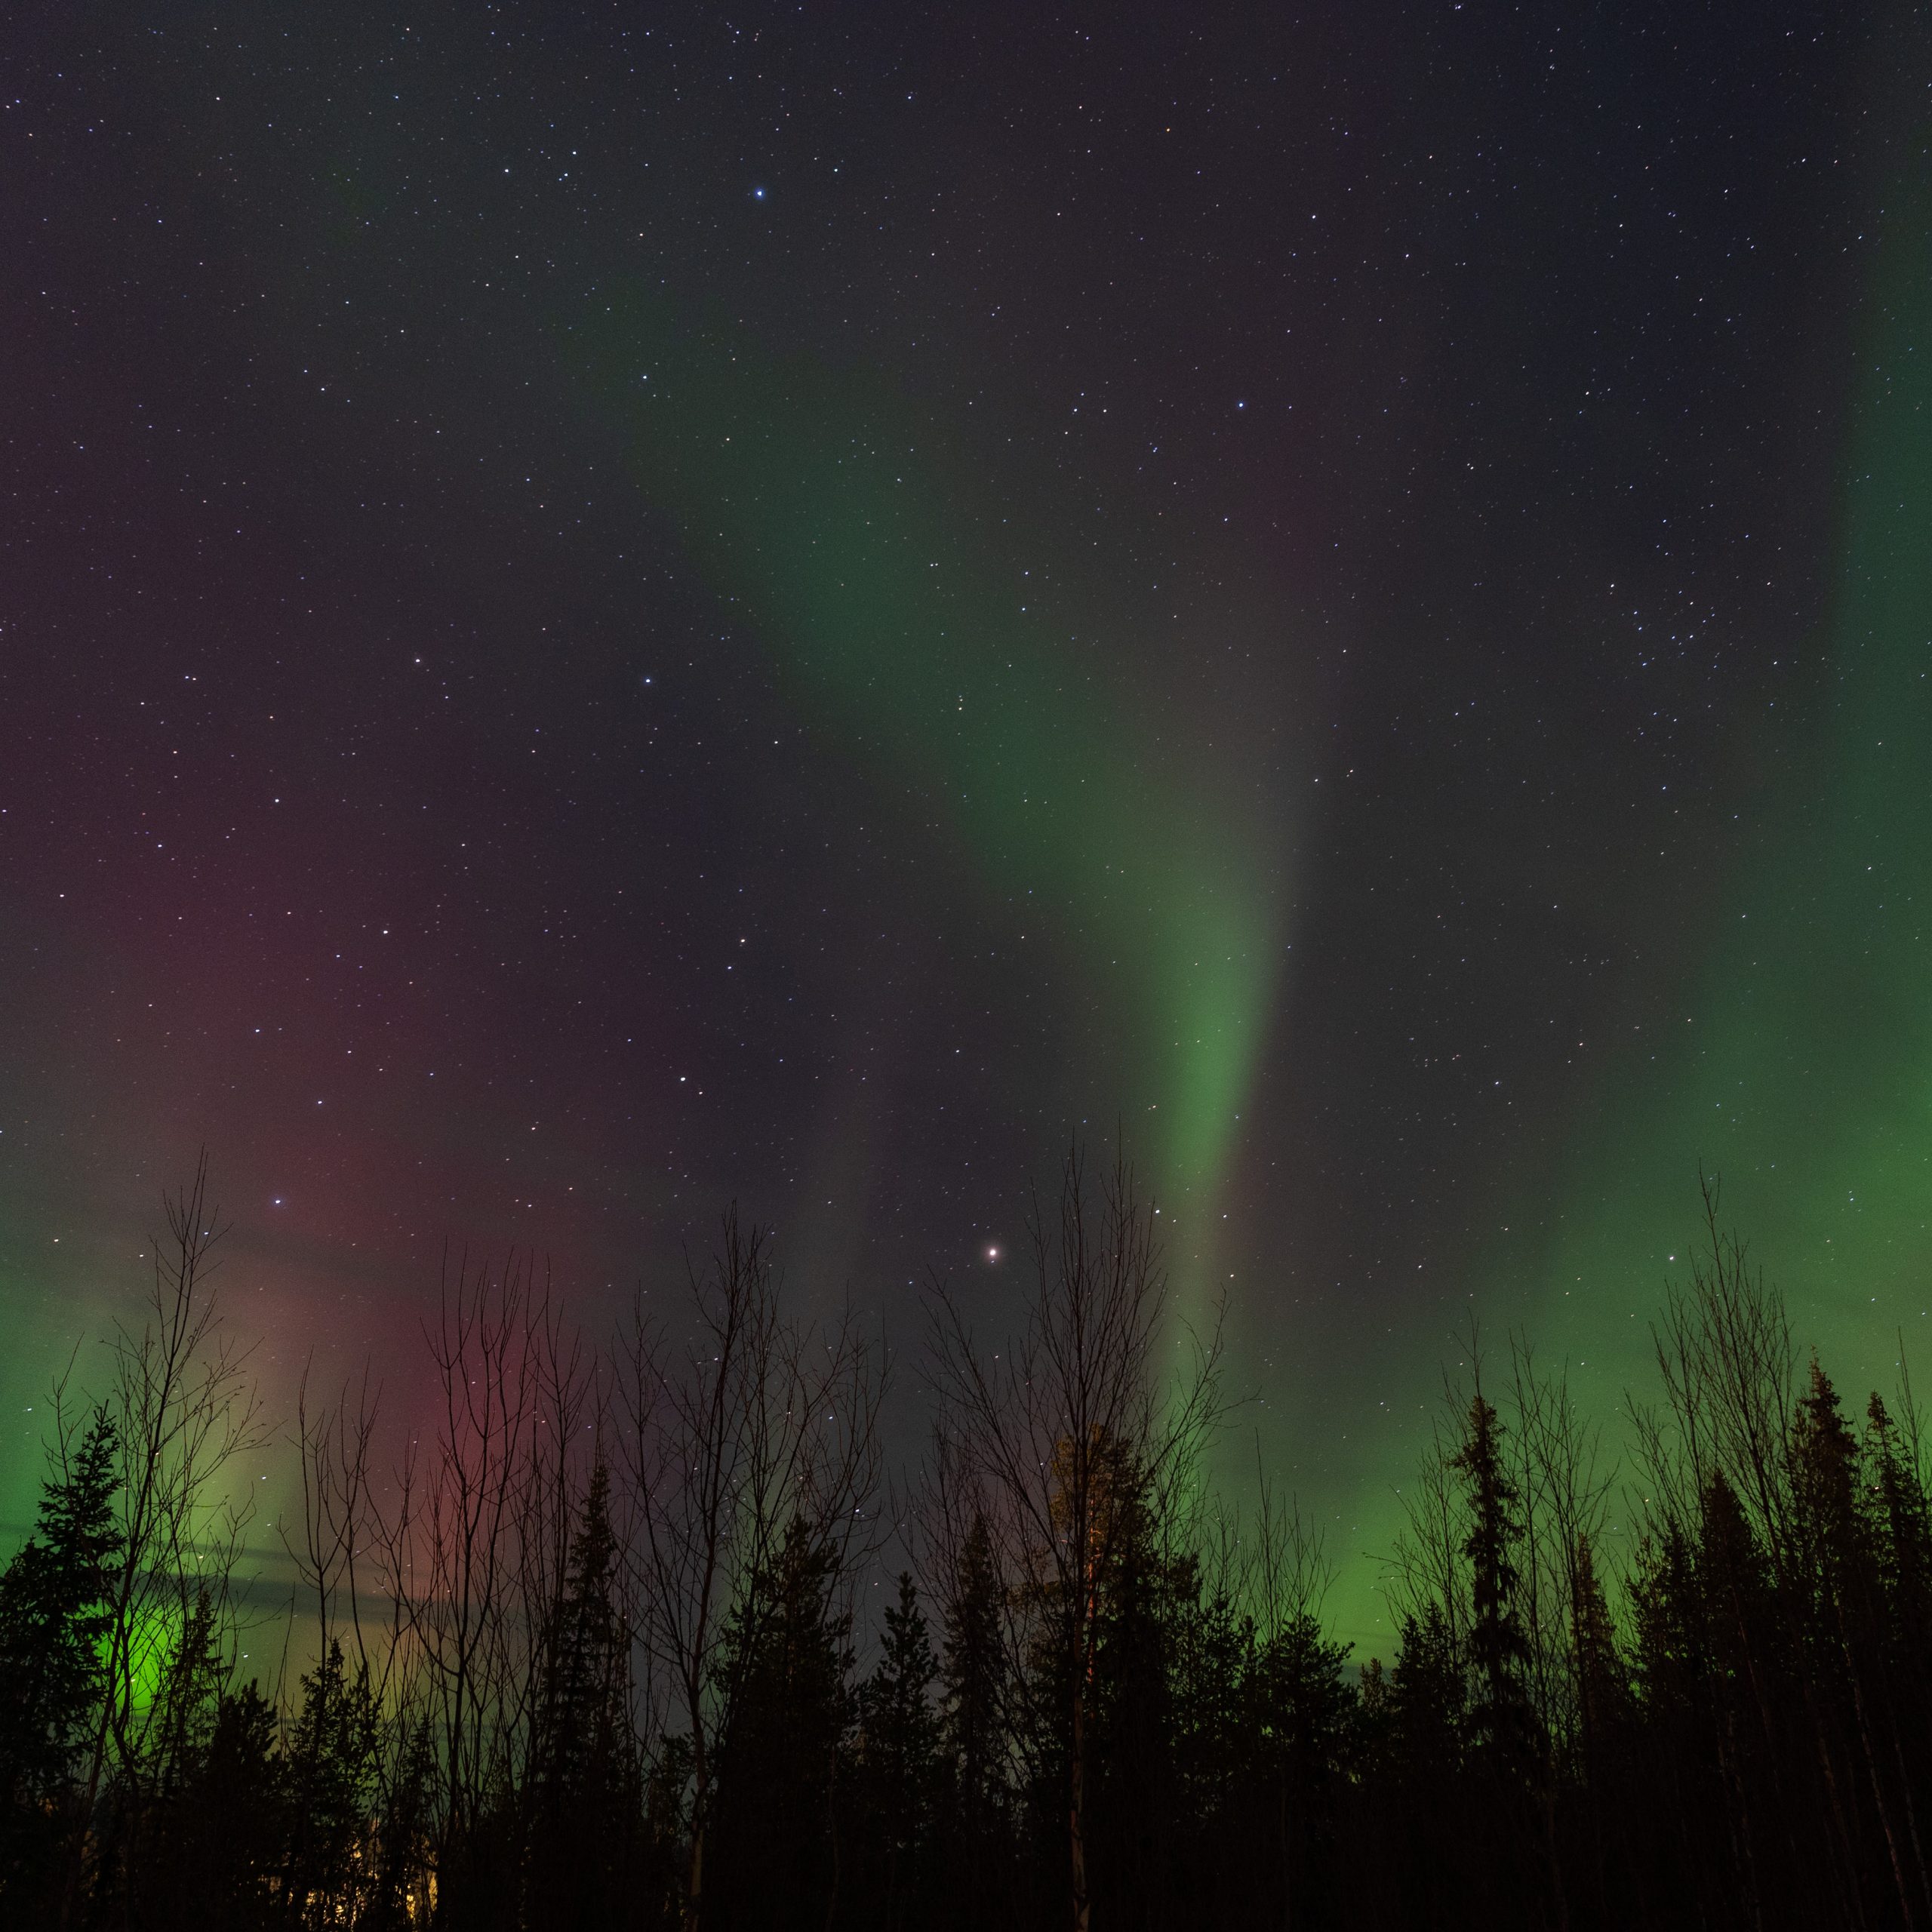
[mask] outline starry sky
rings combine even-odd
[[[1229,1469],[1265,1463],[1327,1530],[1344,1634],[1379,1641],[1374,1570],[1462,1322],[1526,1331],[1607,1420],[1644,1371],[1647,1321],[1695,1230],[1700,1161],[1843,1381],[1866,1387],[1927,1338],[1932,1191],[1932,27],[1912,8],[1349,2],[1344,5],[29,5],[0,27],[0,1401],[13,1417],[0,1519],[25,1521],[48,1378],[138,1293],[158,1198],[206,1146],[232,1231],[224,1292],[272,1398],[374,1356],[396,1415],[422,1396],[418,1331],[446,1245],[536,1254],[598,1334],[734,1201],[768,1222],[806,1306],[853,1299],[900,1353],[896,1430],[918,1437],[921,1284],[946,1271],[1006,1318],[1027,1193],[1074,1136],[1124,1140],[1160,1204],[1179,1325],[1226,1302],[1231,1382],[1249,1395]]]

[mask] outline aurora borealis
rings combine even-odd
[[[399,1414],[445,1244],[539,1251],[593,1329],[734,1199],[766,1220],[806,1293],[853,1297],[902,1349],[903,1429],[916,1438],[920,1282],[970,1270],[996,1319],[1027,1185],[1075,1134],[1124,1134],[1160,1198],[1183,1308],[1227,1294],[1232,1371],[1269,1464],[1327,1528],[1345,1633],[1376,1641],[1374,1568],[1460,1321],[1527,1331],[1608,1418],[1644,1367],[1645,1323],[1695,1224],[1700,1161],[1845,1386],[1883,1380],[1927,1329],[1932,1047],[1923,916],[1932,841],[1932,44],[1912,9],[1492,7],[641,8],[33,8],[8,25],[0,544],[0,1395],[25,1445],[49,1377],[136,1292],[155,1197],[207,1146],[233,1228],[225,1282],[272,1392],[376,1355]],[[22,1524],[38,1463],[8,1460],[0,1521]]]

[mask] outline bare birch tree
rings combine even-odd
[[[119,1777],[138,1790],[158,1704],[146,1694],[193,1626],[201,1642],[218,1644],[233,1632],[233,1580],[253,1506],[245,1491],[232,1493],[232,1466],[266,1439],[259,1398],[248,1371],[248,1352],[224,1331],[211,1278],[223,1226],[209,1195],[205,1155],[189,1186],[164,1200],[165,1232],[153,1238],[153,1270],[140,1325],[118,1324],[109,1342],[113,1381],[106,1404],[118,1442],[119,1561],[108,1595],[101,1701],[81,1778],[82,1804],[63,1901],[63,1924],[75,1910],[85,1884],[91,1822],[106,1780]]]
[[[1066,1161],[1055,1214],[1035,1204],[1030,1232],[1035,1275],[1021,1334],[993,1350],[977,1334],[966,1300],[950,1281],[937,1282],[932,1300],[933,1345],[947,1451],[966,1490],[980,1500],[1001,1569],[1044,1631],[1059,1668],[1044,1673],[1016,1644],[1013,1679],[1065,1755],[1068,1874],[1074,1932],[1086,1932],[1090,1921],[1087,1819],[1092,1687],[1109,1579],[1138,1507],[1161,1522],[1185,1507],[1201,1448],[1223,1414],[1218,1383],[1220,1324],[1205,1338],[1185,1337],[1179,1372],[1163,1377],[1157,1353],[1168,1334],[1167,1287],[1151,1203],[1142,1198],[1125,1160],[1118,1158],[1095,1188],[1076,1149]]]
[[[686,1297],[677,1318],[654,1312],[641,1294],[625,1350],[626,1461],[635,1518],[631,1539],[642,1641],[661,1684],[664,1723],[687,1750],[688,1844],[684,1909],[688,1932],[702,1925],[717,1747],[730,1718],[731,1687],[721,1667],[728,1618],[756,1612],[742,1595],[750,1580],[766,1572],[795,1518],[835,1549],[844,1577],[873,1534],[867,1509],[878,1481],[881,1368],[848,1312],[823,1331],[810,1331],[789,1320],[764,1231],[743,1223],[728,1213],[708,1271],[688,1269]]]

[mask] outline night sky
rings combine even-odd
[[[419,1332],[445,1244],[536,1252],[598,1334],[735,1200],[767,1221],[808,1305],[853,1297],[898,1349],[897,1436],[919,1435],[921,1284],[947,1270],[1004,1318],[1026,1197],[1073,1136],[1124,1137],[1160,1203],[1179,1315],[1227,1301],[1232,1382],[1253,1395],[1229,1467],[1269,1466],[1327,1527],[1344,1633],[1377,1639],[1374,1567],[1463,1321],[1524,1328],[1610,1424],[1697,1225],[1700,1161],[1842,1382],[1862,1392],[1932,1333],[1932,29],[1923,10],[1756,5],[27,5],[0,31],[0,1401],[15,1417],[0,1520],[25,1520],[49,1377],[138,1292],[156,1201],[206,1148],[229,1215],[228,1307],[279,1405],[310,1353],[331,1378],[374,1352],[395,1417],[422,1398]]]

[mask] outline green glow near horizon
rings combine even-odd
[[[1919,174],[1892,183],[1877,215],[1881,238],[1852,343],[1854,364],[1821,715],[1802,757],[1745,775],[1738,808],[1761,834],[1761,857],[1712,887],[1711,920],[1663,1041],[1626,1041],[1615,1069],[1580,1105],[1560,1155],[1496,1218],[1515,1231],[1494,1238],[1463,1287],[1499,1345],[1505,1323],[1522,1322],[1547,1362],[1564,1362],[1616,1450],[1623,1397],[1654,1392],[1649,1326],[1668,1278],[1683,1279],[1698,1225],[1697,1164],[1721,1180],[1724,1214],[1789,1300],[1800,1346],[1815,1346],[1855,1412],[1871,1388],[1892,1389],[1901,1331],[1908,1362],[1932,1365],[1932,189],[1923,140],[1908,143]],[[1388,1438],[1355,1499],[1366,1547],[1386,1550],[1400,1521],[1393,1489],[1411,1473],[1421,1429]],[[1348,1577],[1343,1622],[1366,1632],[1377,1620],[1372,1574]]]
[[[1110,671],[1131,617],[1122,610],[1078,611],[1081,632],[1101,636],[1107,654],[1076,654],[1054,568],[1065,546],[1051,530],[1021,533],[975,509],[986,494],[951,477],[934,431],[880,379],[765,355],[740,331],[681,328],[661,303],[645,297],[596,318],[589,379],[601,407],[616,412],[635,477],[649,501],[669,511],[715,592],[771,651],[796,703],[839,734],[860,782],[875,792],[902,788],[943,814],[985,891],[1038,903],[1059,949],[1058,980],[1086,995],[1100,1053],[1081,1075],[1120,1084],[1088,1097],[1096,1115],[1120,1109],[1164,1198],[1183,1192],[1198,1233],[1224,1183],[1238,1115],[1265,1037],[1276,976],[1278,862],[1254,822],[1197,765],[1146,728]],[[1183,1306],[1198,1304],[1212,1260],[1208,1246],[1173,1257]]]
[[[1555,1291],[1610,1260],[1613,1236],[1662,1231],[1674,1249],[1694,1220],[1691,1164],[1700,1158],[1729,1180],[1730,1206],[1826,1352],[1871,1337],[1871,1310],[1884,1309],[1885,1333],[1924,1305],[1918,1291],[1932,1257],[1932,201],[1924,183],[1898,183],[1861,325],[1829,636],[1832,709],[1809,768],[1764,772],[1755,793],[1768,834],[1766,857],[1736,884],[1684,1008],[1684,1036],[1609,1118],[1611,1144],[1583,1152],[1546,1273]]]

